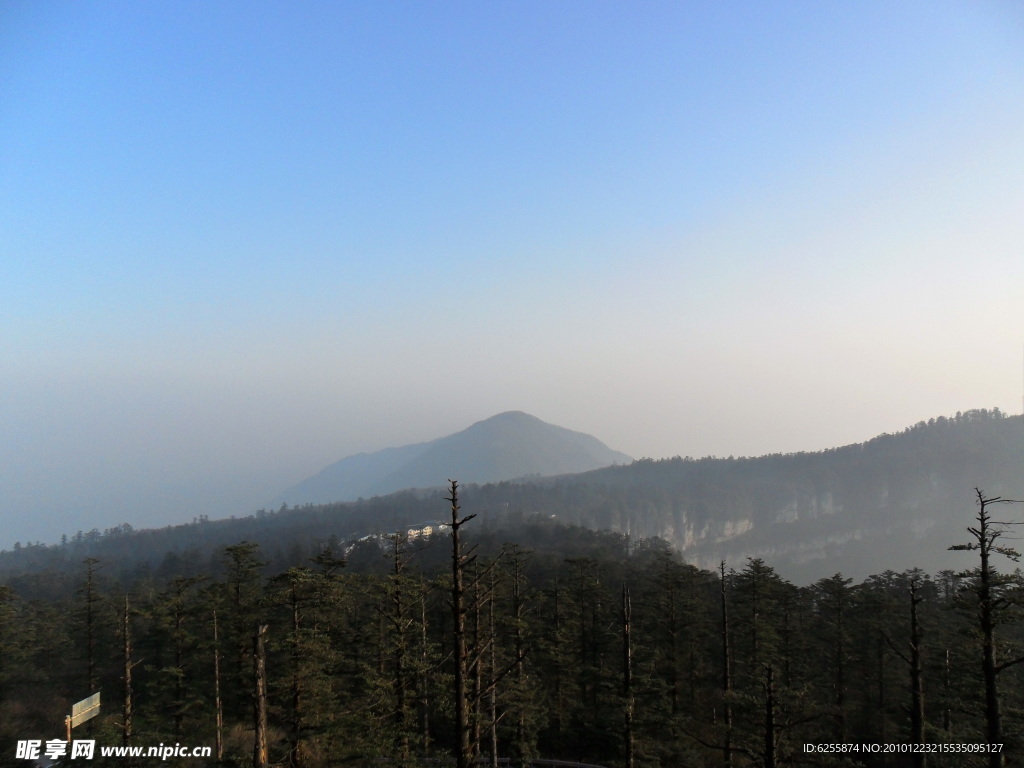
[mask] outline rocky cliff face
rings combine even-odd
[[[799,580],[824,577],[838,571],[858,579],[886,569],[924,568],[931,571],[972,567],[971,556],[947,550],[950,545],[961,542],[974,513],[974,487],[981,487],[987,494],[1024,499],[1024,419],[987,411],[972,411],[951,419],[938,419],[861,444],[819,452],[738,459],[677,459],[641,462],[563,480],[565,485],[584,483],[601,488],[611,502],[612,513],[604,512],[604,525],[635,536],[661,536],[680,549],[689,560],[704,567],[716,567],[723,558],[739,568],[746,557],[760,557],[772,563],[783,574]],[[572,520],[593,527],[597,514],[579,514]],[[1024,504],[1015,518],[1024,519]]]

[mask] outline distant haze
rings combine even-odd
[[[137,527],[248,513],[341,457],[429,441],[506,410],[521,410],[637,457],[754,455],[840,446],[972,407],[1020,412],[1024,334],[1024,12],[1018,4],[939,2],[825,4],[645,3],[388,4],[82,3],[5,3],[0,11],[0,407],[0,547],[128,522]]]

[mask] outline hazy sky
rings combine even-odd
[[[128,522],[138,527],[252,512],[286,487],[347,454],[436,438],[508,409],[588,433],[633,456],[740,455],[822,449],[978,406],[1021,412],[1024,300],[1024,12],[1016,2],[294,2],[1,2],[0,22],[0,547]]]

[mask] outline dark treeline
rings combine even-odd
[[[716,573],[689,566],[661,539],[637,540],[531,518],[504,530],[442,500],[436,517],[458,525],[458,550],[449,528],[413,538],[404,533],[341,544],[294,545],[290,561],[270,564],[262,546],[246,540],[226,546],[211,560],[165,559],[157,569],[89,557],[75,567],[47,569],[0,587],[0,757],[11,763],[18,738],[60,738],[70,704],[101,689],[103,714],[80,729],[103,745],[209,744],[227,765],[299,766],[417,764],[427,757],[488,764],[498,756],[526,765],[531,758],[562,759],[611,766],[925,765],[919,754],[805,754],[804,744],[982,743],[997,736],[1005,755],[928,754],[930,766],[1012,765],[1021,745],[1024,643],[1020,617],[1024,588],[1001,514],[1016,509],[979,493],[979,510],[958,544],[977,557],[977,567],[964,573],[884,572],[856,584],[839,573],[806,586],[794,586],[760,558],[723,564]]]

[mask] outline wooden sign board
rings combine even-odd
[[[99,714],[100,710],[100,692],[97,692],[89,697],[73,705],[70,720],[70,727],[75,727]]]

